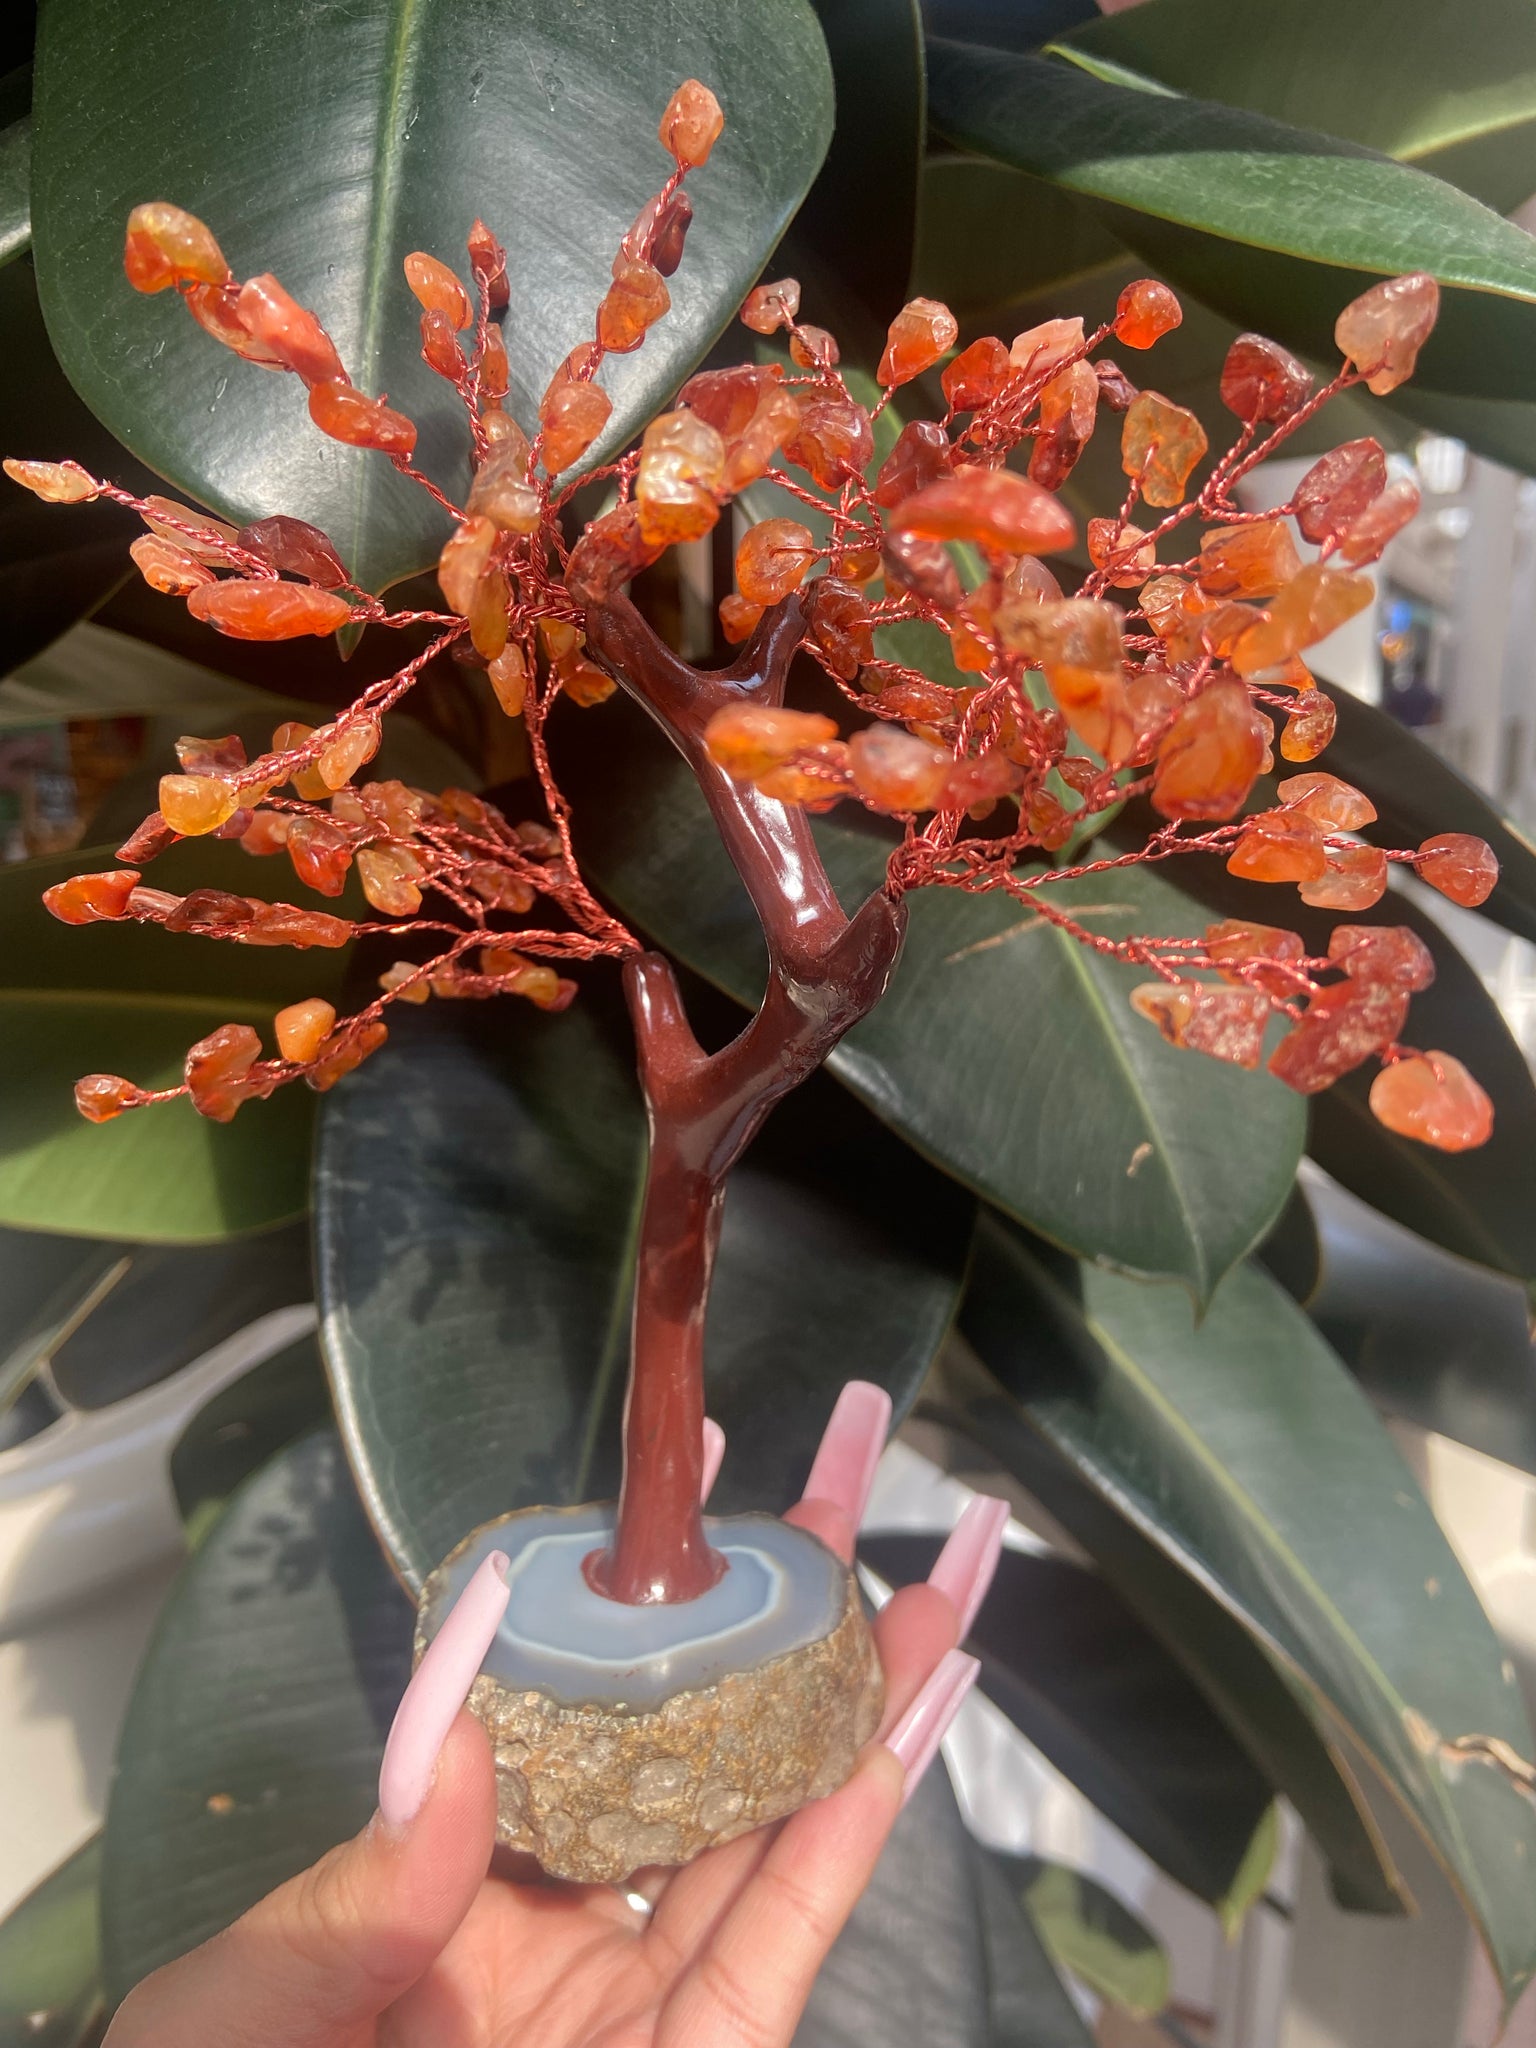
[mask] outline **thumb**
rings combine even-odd
[[[505,1558],[496,1552],[482,1567],[443,1624],[407,1689],[389,1738],[380,1784],[380,1810],[361,1833],[267,1896],[219,1936],[145,1980],[120,2010],[108,2035],[113,2048],[340,2048],[425,1974],[463,1920],[485,1878],[496,1834],[495,1770],[484,1729],[461,1705],[506,1604]]]

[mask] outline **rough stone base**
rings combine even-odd
[[[510,1848],[532,1853],[552,1876],[586,1882],[620,1881],[642,1865],[686,1863],[705,1850],[788,1814],[837,1788],[849,1776],[860,1747],[875,1733],[883,1706],[883,1676],[851,1571],[843,1616],[829,1635],[753,1669],[725,1676],[709,1687],[677,1693],[651,1712],[562,1704],[540,1690],[517,1691],[482,1673],[467,1700],[494,1744],[498,1784],[498,1839]]]

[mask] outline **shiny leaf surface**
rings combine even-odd
[[[1061,936],[1011,900],[930,889],[911,897],[908,942],[886,998],[831,1058],[830,1069],[928,1158],[1054,1240],[1133,1271],[1178,1275],[1200,1297],[1263,1233],[1283,1203],[1300,1149],[1304,1115],[1297,1100],[1269,1080],[1176,1053],[1130,1011],[1126,994],[1138,975]],[[757,925],[689,773],[640,715],[616,701],[602,710],[616,728],[609,746],[561,761],[562,780],[576,807],[578,855],[621,909],[685,962],[739,1000],[755,1002],[763,981]],[[1053,885],[1052,898],[1101,933],[1199,931],[1203,919],[1157,874],[1131,871]],[[819,845],[846,905],[878,885],[891,841],[849,806],[818,822]],[[1225,1136],[1242,1129],[1240,1155]]]
[[[1490,398],[1524,398],[1536,325],[1536,249],[1524,232],[1439,179],[1336,138],[1205,100],[1110,83],[1055,60],[935,41],[929,47],[930,117],[947,141],[1063,185],[1098,205],[1108,228],[1174,283],[1195,293],[1219,313],[1325,361],[1335,361],[1332,326],[1342,306],[1379,277],[1426,268],[1443,286],[1440,323],[1420,356],[1417,380],[1423,388]]]
[[[672,167],[655,136],[660,114],[677,83],[693,74],[712,85],[727,113],[726,135],[689,187],[699,215],[673,288],[674,310],[640,353],[616,359],[603,374],[616,402],[608,446],[631,437],[730,319],[813,177],[830,134],[831,96],[825,48],[805,0],[755,0],[751,8],[719,8],[703,0],[597,0],[575,26],[561,0],[448,0],[429,9],[382,0],[303,11],[269,0],[212,20],[195,0],[146,0],[124,40],[107,0],[61,0],[48,8],[37,48],[32,221],[49,329],[70,378],[95,411],[143,459],[199,498],[243,519],[282,510],[325,528],[359,581],[376,589],[434,561],[447,529],[442,514],[381,457],[326,442],[310,426],[297,380],[250,369],[219,349],[172,303],[135,297],[120,272],[122,225],[135,202],[163,195],[191,205],[213,228],[238,276],[271,271],[326,324],[354,381],[418,421],[418,463],[453,495],[465,486],[465,438],[458,398],[420,362],[419,310],[399,274],[403,256],[419,247],[462,266],[464,232],[480,212],[508,245],[513,298],[504,329],[511,365],[510,406],[529,427],[550,372],[590,328],[619,237]]]
[[[345,1439],[371,1517],[404,1579],[417,1584],[472,1527],[512,1508],[613,1496],[646,1134],[626,1023],[600,965],[569,1012],[552,1018],[514,1001],[406,1014],[386,1047],[326,1103],[317,1162],[318,1264],[325,1343]],[[842,1382],[863,1375],[886,1385],[904,1412],[956,1310],[972,1204],[823,1080],[783,1104],[730,1181],[706,1339],[707,1404],[728,1433],[728,1452],[715,1500],[721,1511],[786,1507],[797,1495]]]
[[[1009,1857],[1004,1863],[1016,1891],[1053,1959],[1095,1993],[1136,2017],[1151,2018],[1165,2007],[1172,1986],[1169,1956],[1151,1929],[1106,1888],[1081,1871],[1037,1857]]]
[[[1231,1274],[1197,1327],[1178,1289],[1138,1286],[1101,1270],[1044,1263],[1017,1233],[986,1227],[967,1309],[967,1333],[1038,1429],[1083,1479],[1240,1619],[1314,1707],[1343,1725],[1364,1748],[1438,1856],[1483,1935],[1511,2002],[1536,1969],[1536,1902],[1527,1875],[1536,1845],[1536,1811],[1515,1780],[1534,1746],[1513,1670],[1429,1509],[1352,1379],[1283,1292],[1252,1266]]]
[[[102,2011],[98,1917],[98,1890],[101,1862],[101,1837],[94,1835],[21,1900],[0,1924],[0,2048],[80,2048],[95,2038]]]

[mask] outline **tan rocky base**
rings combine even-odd
[[[845,1782],[861,1747],[876,1731],[883,1704],[883,1677],[852,1573],[842,1566],[843,1612],[830,1633],[756,1666],[674,1694],[650,1710],[586,1703],[565,1705],[540,1689],[519,1690],[482,1672],[467,1702],[487,1728],[494,1746],[498,1780],[498,1839],[511,1848],[532,1853],[551,1876],[586,1882],[620,1881],[642,1865],[685,1863],[706,1849],[788,1814]],[[452,1558],[426,1584],[418,1627],[417,1656],[424,1647],[437,1584]]]

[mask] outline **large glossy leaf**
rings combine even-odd
[[[1430,834],[1448,831],[1468,832],[1488,840],[1500,862],[1500,881],[1481,910],[1525,939],[1536,941],[1536,851],[1527,835],[1500,814],[1483,794],[1441,756],[1388,713],[1345,690],[1323,684],[1337,708],[1337,729],[1327,757],[1331,771],[1367,791],[1380,816],[1362,835],[1387,848],[1415,848]]]
[[[1440,324],[1420,357],[1419,380],[1426,388],[1493,398],[1524,398],[1536,321],[1536,247],[1524,232],[1435,177],[1338,139],[1206,100],[1112,84],[1054,60],[937,41],[929,49],[931,118],[947,140],[1063,185],[1097,203],[1112,233],[1219,312],[1325,360],[1336,359],[1331,330],[1342,305],[1379,277],[1425,268],[1443,285]]]
[[[190,1550],[202,1543],[239,1487],[289,1445],[331,1419],[329,1392],[317,1340],[310,1334],[267,1359],[220,1392],[193,1417],[172,1450],[169,1471]]]
[[[121,279],[120,242],[126,211],[144,197],[173,196],[210,220],[238,274],[271,270],[326,323],[354,379],[418,419],[420,463],[451,493],[463,487],[466,455],[458,400],[419,360],[418,310],[399,275],[403,255],[422,246],[453,262],[472,219],[482,212],[507,244],[514,297],[506,321],[514,409],[527,425],[554,366],[590,329],[619,236],[671,166],[655,140],[660,110],[683,77],[706,79],[727,109],[727,133],[691,186],[699,216],[673,287],[674,311],[638,354],[613,360],[603,375],[616,400],[610,446],[631,436],[727,324],[813,177],[830,134],[831,92],[824,45],[805,0],[760,0],[739,9],[696,0],[594,0],[574,18],[560,0],[447,0],[428,9],[386,0],[295,10],[274,0],[211,18],[197,0],[149,0],[135,11],[133,36],[118,39],[109,0],[60,0],[46,11],[36,63],[33,223],[45,309],[60,359],[89,404],[144,459],[207,502],[247,517],[284,509],[325,527],[360,580],[376,588],[434,560],[446,529],[441,514],[382,459],[324,442],[309,426],[297,381],[250,370],[209,342],[172,304],[136,298]],[[103,37],[113,38],[113,62],[98,61]]]
[[[371,1811],[383,1738],[409,1672],[413,1610],[386,1568],[359,1507],[334,1435],[324,1431],[285,1451],[238,1492],[175,1586],[141,1671],[121,1739],[105,1835],[101,1894],[104,1982],[113,2003],[152,1969],[218,1931],[259,1897],[363,1824]],[[874,2037],[886,2048],[988,2048],[985,1974],[970,1882],[969,1845],[942,1771],[931,1772],[899,1824],[870,1888],[826,1964],[796,2039],[796,2048],[854,2048]]]
[[[1053,52],[1113,80],[1128,72],[1136,78],[1355,141],[1433,172],[1505,214],[1530,197],[1536,177],[1536,14],[1525,0],[1462,0],[1452,9],[1435,0],[1291,0],[1283,7],[1246,9],[1237,34],[1229,0],[1146,0],[1146,4],[1082,25],[1051,46]]]
[[[302,702],[275,695],[198,666],[157,648],[88,622],[79,625],[0,681],[0,733],[86,718],[107,718],[174,713],[188,732],[225,731],[243,719],[301,718],[310,707]]]
[[[1536,1811],[1517,1779],[1534,1746],[1513,1670],[1423,1498],[1349,1375],[1280,1288],[1252,1266],[1231,1274],[1198,1327],[1178,1289],[1140,1286],[1103,1272],[1044,1263],[1020,1235],[986,1228],[966,1317],[970,1336],[1045,1437],[1084,1479],[1237,1617],[1320,1710],[1361,1744],[1442,1862],[1483,1936],[1511,2002],[1536,1969],[1536,1900],[1528,1876],[1536,1846]]]
[[[1182,1667],[1274,1788],[1290,1798],[1328,1863],[1334,1889],[1342,1901],[1361,1911],[1400,1913],[1407,1897],[1335,1734],[1243,1624],[1117,1507],[1112,1496],[1083,1478],[1036,1427],[1025,1405],[961,1343],[947,1351],[942,1378],[919,1412],[955,1432],[1023,1485],[1090,1555],[1175,1663]]]
[[[1232,878],[1220,862],[1192,857],[1180,863],[1179,880],[1190,895],[1222,915],[1281,922],[1303,934],[1310,957],[1326,956],[1330,932],[1338,922],[1408,926],[1434,955],[1435,981],[1412,999],[1405,1042],[1455,1055],[1476,1074],[1496,1106],[1494,1133],[1486,1144],[1464,1153],[1444,1153],[1387,1130],[1370,1113],[1368,1099],[1375,1068],[1370,1062],[1311,1099],[1308,1150],[1330,1175],[1374,1207],[1454,1253],[1536,1285],[1536,1211],[1529,1199],[1529,1163],[1536,1140],[1536,1085],[1528,1063],[1479,977],[1439,927],[1413,900],[1394,889],[1375,907],[1343,919],[1302,906],[1294,896],[1280,904],[1275,888]]]
[[[81,2048],[94,2036],[101,2014],[98,1909],[101,1839],[94,1835],[31,1891],[0,1924],[0,2048]]]
[[[634,1254],[647,1142],[626,1024],[599,967],[568,1014],[553,1019],[514,1002],[402,1018],[391,1044],[330,1098],[322,1124],[317,1175],[319,1276],[326,1348],[348,1448],[371,1516],[406,1582],[418,1583],[471,1527],[515,1507],[612,1496],[616,1480]],[[909,1404],[955,1312],[972,1204],[823,1080],[781,1107],[731,1180],[706,1337],[707,1398],[730,1443],[717,1499],[725,1509],[785,1507],[796,1496],[841,1383],[862,1375],[888,1386],[900,1412]]]
[[[29,114],[21,114],[0,128],[0,266],[26,251],[30,241],[30,176],[31,126]]]
[[[1296,1101],[1267,1081],[1231,1070],[1194,1073],[1127,1006],[1135,974],[1060,936],[1011,900],[930,889],[912,897],[906,950],[885,1000],[832,1057],[831,1070],[923,1153],[1003,1207],[1069,1247],[1138,1272],[1175,1274],[1200,1296],[1260,1237],[1284,1201],[1299,1151],[1303,1119]],[[622,742],[569,759],[562,777],[576,804],[578,853],[623,912],[738,1000],[755,1001],[763,983],[757,926],[689,772],[638,712],[614,703],[602,712],[622,722]],[[1176,892],[1154,874],[1134,871],[1053,886],[1053,897],[1102,932],[1199,930]],[[832,880],[850,904],[879,883],[890,842],[877,827],[839,811],[817,825]]]
[[[300,1088],[283,1089],[267,1104],[249,1104],[232,1123],[219,1126],[199,1116],[185,1099],[128,1114],[107,1125],[89,1125],[75,1111],[72,1090],[81,1074],[121,1070],[143,1088],[177,1086],[188,1046],[226,1022],[271,1026],[266,1006],[204,998],[16,990],[0,992],[0,1039],[26,1088],[10,1085],[0,1097],[0,1226],[159,1242],[204,1242],[294,1219],[305,1212],[313,1098]]]
[[[0,1325],[5,1331],[0,1357],[0,1413],[8,1408],[55,1349],[86,1319],[127,1272],[131,1260],[127,1248],[115,1242],[0,1229]]]
[[[922,168],[913,274],[915,288],[951,306],[968,338],[1034,292],[1048,288],[1069,289],[1126,259],[1123,246],[1109,233],[1090,204],[1064,188],[996,163],[960,155],[931,158]]]
[[[1010,1860],[975,1843],[973,1847],[977,1907],[986,1953],[992,2021],[991,2048],[1092,2048],[1094,2037],[1061,1982],[1036,1927],[1023,1908],[1011,1881]]]
[[[1184,1672],[1167,1654],[1116,1590],[1097,1574],[1063,1558],[1004,1551],[991,1589],[971,1631],[969,1647],[982,1661],[980,1684],[989,1697],[1089,1800],[1181,1884],[1213,1903],[1227,1904],[1239,1880],[1251,1842],[1271,1806],[1270,1786]],[[860,1558],[893,1586],[924,1580],[937,1555],[938,1541],[925,1536],[885,1533],[861,1541]]]
[[[1003,1863],[1016,1892],[1054,1960],[1100,1996],[1137,2017],[1152,2017],[1166,2005],[1172,1983],[1168,1954],[1150,1928],[1106,1888],[1081,1871],[1036,1857],[1007,1857]]]

